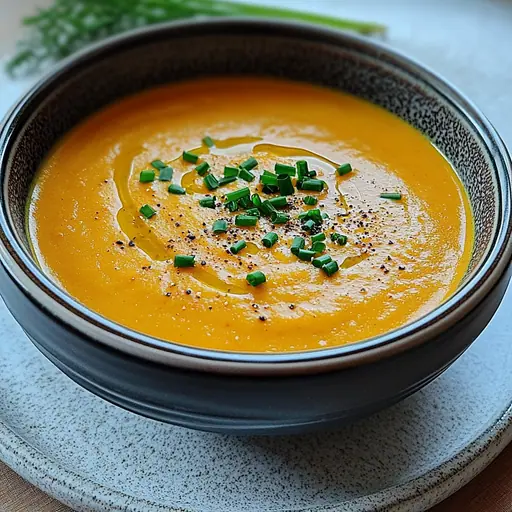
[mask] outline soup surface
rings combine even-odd
[[[182,83],[144,92],[111,105],[78,125],[57,144],[37,174],[29,204],[27,225],[34,253],[40,265],[60,286],[86,306],[112,320],[149,335],[187,345],[233,351],[278,352],[306,350],[343,345],[379,335],[411,321],[434,309],[455,291],[468,267],[473,241],[473,224],[467,197],[459,179],[445,158],[417,131],[383,109],[349,95],[309,85],[261,78],[224,78]],[[252,287],[246,275],[262,271],[267,281]],[[209,191],[223,176],[240,172],[236,180]],[[237,200],[225,194],[249,187],[251,196]],[[262,237],[272,231],[279,239],[269,248],[262,243]],[[218,219],[227,221],[227,232],[213,233],[213,225]],[[304,239],[302,251],[290,250],[295,236]],[[262,201],[280,197],[272,205],[260,205],[256,193]]]

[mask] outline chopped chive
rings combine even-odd
[[[284,196],[290,195],[294,194],[295,191],[290,176],[285,174],[280,174],[277,179],[279,190],[281,195]]]
[[[302,190],[303,186],[303,181],[305,180],[301,179],[298,179],[296,182],[296,187],[298,190]]]
[[[288,202],[286,196],[277,196],[279,197],[275,197],[268,200],[270,204],[271,204],[276,208],[282,208],[288,206]]]
[[[157,213],[150,205],[146,204],[142,206],[139,211],[144,217],[148,219],[152,217]]]
[[[212,174],[209,174],[205,176],[203,180],[205,185],[208,189],[209,190],[214,190],[219,187],[219,182],[216,177]]]
[[[306,221],[303,226],[304,229],[310,232],[313,231],[316,226],[316,223],[311,219],[310,219]]]
[[[218,180],[218,185],[220,186],[224,186],[226,185],[234,182],[237,181],[237,177],[235,176],[225,176]]]
[[[158,177],[159,181],[171,181],[173,174],[173,169],[171,166],[167,166],[159,170],[159,175]]]
[[[251,273],[247,274],[246,279],[249,285],[253,286],[257,286],[262,284],[266,282],[266,277],[264,273],[258,270]]]
[[[307,218],[310,219],[316,223],[314,224],[322,224],[323,220],[321,211],[318,209],[312,209],[307,212]]]
[[[322,212],[321,216],[323,220],[324,219],[328,219],[330,218],[328,214],[326,212]]]
[[[306,179],[306,180],[302,182],[302,186],[301,187],[303,190],[307,190],[320,192],[322,191],[324,187],[324,183],[322,180],[314,179]]]
[[[276,210],[275,208],[270,201],[271,200],[264,200],[261,206],[261,210],[265,216],[271,216]]]
[[[302,212],[298,214],[297,218],[300,220],[306,219],[308,217],[308,213],[306,212]]]
[[[350,163],[346,163],[341,165],[337,168],[337,171],[338,175],[342,176],[347,174],[351,172],[352,171],[352,167]]]
[[[214,209],[216,205],[216,197],[214,196],[210,196],[212,197],[206,197],[202,199],[199,200],[199,205],[203,207],[210,208]]]
[[[271,222],[274,224],[283,224],[289,221],[290,217],[289,215],[284,213],[275,211],[271,215]]]
[[[239,173],[238,177],[243,180],[249,182],[251,182],[255,179],[255,175],[248,170],[244,168],[241,168],[239,172]]]
[[[305,196],[303,199],[304,204],[311,206],[316,205],[318,201],[317,198],[316,198],[312,196]]]
[[[252,203],[251,199],[249,195],[248,195],[239,199],[238,203],[242,209],[247,209],[252,207]]]
[[[245,187],[232,192],[227,193],[225,197],[227,202],[228,201],[237,201],[242,198],[250,195],[250,189],[247,187]]]
[[[299,250],[303,249],[305,246],[305,240],[303,237],[297,236],[298,237],[294,237],[294,238],[291,245],[291,250],[292,254],[297,255]]]
[[[251,198],[251,200],[253,204],[256,208],[260,208],[262,204],[262,201],[259,195],[257,194],[253,194]]]
[[[381,193],[380,196],[380,198],[386,199],[397,200],[401,200],[402,198],[402,194],[400,193]]]
[[[144,183],[153,182],[155,178],[155,172],[152,170],[144,170],[140,172],[139,182]]]
[[[247,247],[247,245],[245,241],[244,240],[240,240],[235,243],[230,247],[230,251],[232,254],[236,254],[240,252],[243,249]]]
[[[241,169],[250,170],[257,166],[258,164],[257,160],[253,157],[250,157],[250,158],[243,162],[240,166]]]
[[[228,224],[226,220],[222,219],[217,219],[213,224],[212,230],[214,234],[219,234],[226,233],[228,229]]]
[[[321,267],[322,270],[329,276],[330,276],[337,272],[339,269],[338,263],[334,260],[332,260]]]
[[[250,208],[246,210],[246,214],[251,216],[255,216],[259,218],[261,217],[261,214],[258,208]]]
[[[270,171],[266,170],[264,170],[262,174],[262,175],[269,176],[273,176],[277,178],[277,175],[274,173]]]
[[[269,174],[262,174],[260,178],[260,182],[265,185],[272,185],[274,186],[278,184],[278,180],[277,176]]]
[[[203,162],[196,166],[195,169],[200,176],[205,176],[207,173],[210,167],[210,166],[207,162]]]
[[[209,148],[210,148],[216,145],[215,144],[213,140],[210,136],[205,136],[202,140],[203,144],[207,146]]]
[[[258,221],[258,217],[250,215],[240,214],[235,217],[235,224],[236,226],[247,227],[254,226],[256,225]]]
[[[277,234],[273,232],[268,232],[262,239],[262,244],[267,248],[271,248],[278,240],[278,236]]]
[[[297,174],[298,179],[301,180],[308,175],[308,162],[304,160],[301,160],[296,162]]]
[[[278,192],[279,191],[279,187],[276,185],[264,185],[262,189],[262,192],[266,194],[273,194]]]
[[[188,151],[183,151],[182,157],[186,162],[193,163],[197,163],[199,156],[195,154]]]
[[[162,161],[158,159],[155,160],[151,162],[151,164],[155,169],[160,170],[166,167],[166,164]]]
[[[336,233],[332,233],[331,236],[331,240],[339,245],[341,245],[343,246],[347,244],[348,238],[346,235],[344,235]]]
[[[311,249],[312,250],[316,253],[320,253],[324,252],[326,248],[326,244],[324,242],[320,241],[317,241],[313,243]]]
[[[312,243],[317,242],[321,242],[325,240],[326,239],[326,235],[323,233],[319,233],[310,237],[312,238],[311,239]]]
[[[309,171],[308,172],[307,177],[309,178],[313,178],[317,176],[317,171],[313,170]]]
[[[235,212],[239,209],[237,201],[230,201],[226,203],[225,204],[225,205],[228,209],[231,212]]]
[[[321,256],[320,256],[312,260],[313,265],[317,268],[321,268],[322,267],[326,264],[332,261],[332,257],[326,254]]]
[[[291,176],[295,176],[296,175],[296,171],[295,167],[288,165],[277,163],[276,162],[274,170],[277,175],[283,174]]]
[[[297,253],[297,257],[302,260],[305,261],[310,261],[316,254],[314,250],[299,249]]]
[[[225,166],[224,169],[224,176],[227,177],[235,176],[237,177],[239,173],[239,169],[237,168],[231,167],[229,166]]]
[[[188,267],[193,267],[195,262],[195,256],[193,255],[176,255],[174,258],[174,266],[179,268]]]
[[[182,195],[186,194],[186,190],[182,187],[178,185],[174,184],[170,184],[172,185],[169,185],[168,190],[169,193],[178,195]]]

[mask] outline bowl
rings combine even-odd
[[[441,373],[465,351],[489,322],[503,297],[510,276],[511,240],[511,163],[504,144],[486,118],[463,95],[432,72],[386,46],[353,35],[308,25],[249,19],[220,19],[159,25],[131,32],[102,42],[74,56],[48,74],[23,97],[6,118],[0,133],[1,210],[0,215],[0,289],[6,304],[33,343],[54,364],[84,388],[117,405],[150,418],[187,427],[234,434],[282,434],[329,428],[388,406],[421,388]],[[31,254],[25,231],[25,209],[31,181],[43,158],[60,137],[89,114],[122,97],[159,84],[212,75],[264,75],[314,83],[345,91],[384,107],[424,133],[454,165],[468,192],[475,218],[476,240],[468,272],[456,293],[431,313],[387,334],[350,345],[314,351],[277,354],[234,353],[199,349],[162,341],[125,328],[89,310],[57,286],[38,267]]]

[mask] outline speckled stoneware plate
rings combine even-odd
[[[240,438],[197,432],[158,423],[130,414],[106,403],[75,385],[40,355],[7,312],[0,305],[0,458],[31,482],[79,511],[114,511],[145,512],[182,510],[196,512],[279,512],[290,511],[341,512],[386,510],[407,512],[424,511],[452,493],[481,471],[512,439],[512,318],[508,312],[512,306],[512,291],[508,292],[494,320],[470,350],[437,380],[401,404],[333,433],[296,437],[264,438]],[[496,1],[439,0],[378,2],[346,0],[337,9],[348,15],[382,21],[390,26],[390,43],[426,63],[451,80],[480,105],[508,143],[512,144],[512,125],[509,120],[512,104],[508,86],[512,79],[508,46],[501,43],[509,39],[512,26],[512,6]],[[0,55],[9,48],[19,11],[50,0],[19,0],[0,22]],[[27,85],[0,77],[0,116]],[[315,2],[316,10],[334,12],[335,1]],[[290,2],[286,4],[307,8],[311,2]]]

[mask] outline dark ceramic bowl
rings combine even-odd
[[[4,123],[0,136],[1,213],[0,218],[1,292],[6,304],[35,345],[68,376],[95,394],[141,415],[189,427],[229,433],[274,433],[307,431],[334,425],[390,405],[424,386],[447,368],[472,343],[493,316],[503,296],[509,279],[511,212],[510,159],[499,136],[482,114],[454,88],[420,65],[375,42],[333,31],[305,25],[253,20],[220,20],[171,24],[149,28],[111,39],[70,59],[41,81],[16,105]],[[268,75],[315,83],[349,92],[388,109],[427,135],[455,166],[469,193],[476,224],[476,241],[469,270],[456,295],[428,315],[386,335],[347,346],[309,352],[281,354],[242,354],[198,349],[165,342],[127,329],[85,308],[44,275],[31,256],[24,227],[26,198],[36,169],[57,139],[89,114],[122,97],[159,84],[202,76],[231,74]]]

